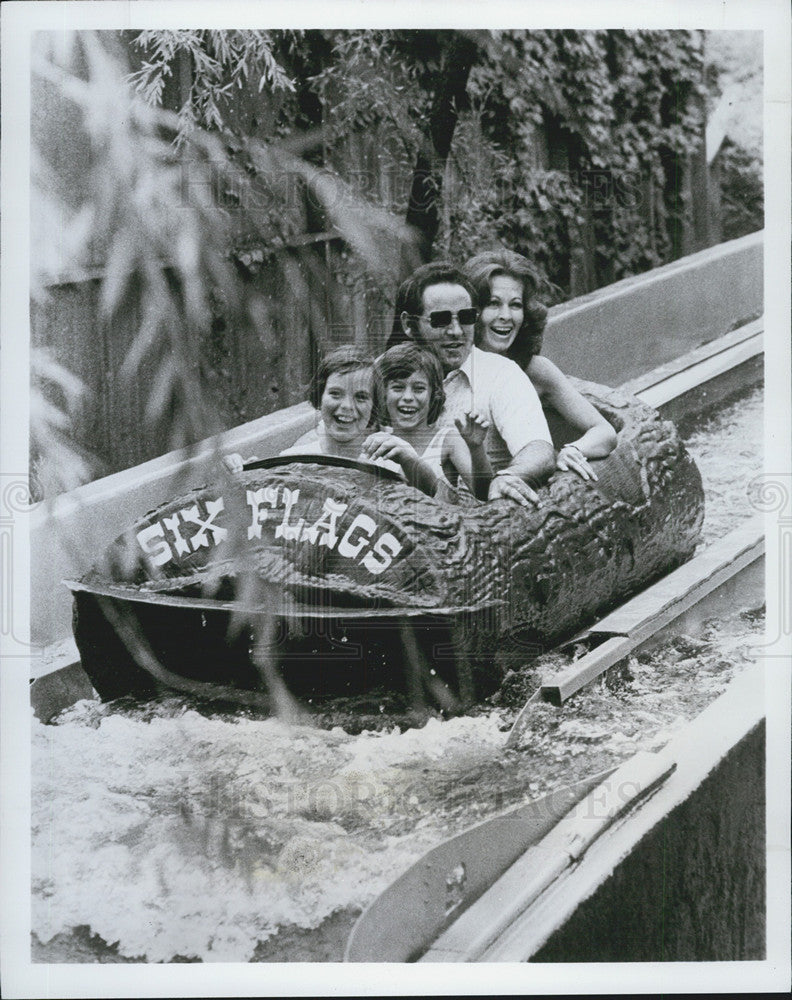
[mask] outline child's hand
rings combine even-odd
[[[455,423],[460,435],[467,444],[469,448],[483,445],[490,423],[479,413],[475,411],[464,414],[462,418],[455,418]]]
[[[223,463],[230,472],[234,473],[241,472],[245,464],[252,462],[257,461],[257,456],[250,456],[247,460],[243,460],[239,453],[231,453],[223,457]]]
[[[412,458],[417,460],[418,456],[416,451],[409,443],[389,432],[380,431],[372,434],[364,441],[361,450],[364,457],[371,461],[384,459],[400,463],[407,458]]]

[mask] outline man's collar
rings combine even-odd
[[[472,381],[473,366],[474,360],[474,353],[479,350],[473,345],[465,360],[459,368],[450,370],[445,377],[446,380],[455,374],[455,373],[460,372],[467,376],[469,381]]]

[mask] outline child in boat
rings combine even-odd
[[[317,426],[315,431],[301,439],[298,443],[282,451],[280,455],[304,455],[315,454],[343,457],[359,461],[363,442],[375,427],[375,411],[374,361],[354,348],[346,346],[332,351],[322,359],[310,386],[309,399],[317,412]]]
[[[427,492],[434,491],[435,477],[420,460],[413,446],[391,435],[379,433],[376,418],[381,389],[374,361],[353,347],[341,347],[323,357],[311,386],[310,399],[319,417],[315,438],[309,441],[302,441],[280,452],[280,456],[299,455],[327,455],[374,463],[402,474],[409,483]]]
[[[281,451],[279,455],[322,455],[344,457],[354,460],[369,459],[361,454],[362,444],[375,427],[375,410],[374,361],[348,345],[330,352],[321,361],[310,386],[309,398],[317,413],[317,426],[299,439],[297,443]],[[231,471],[240,471],[244,463],[239,454],[226,455],[224,461]],[[380,462],[395,471],[400,471],[399,467],[389,462]],[[247,461],[255,461],[257,457],[251,456]]]
[[[442,366],[432,350],[411,341],[391,347],[377,361],[376,365],[383,392],[380,419],[391,424],[393,433],[384,431],[369,437],[363,448],[370,457],[383,457],[397,460],[404,443],[414,450],[435,478],[435,488],[424,491],[434,493],[437,480],[444,480],[451,486],[464,485],[479,499],[486,500],[493,472],[483,446],[489,423],[477,413],[469,413],[455,421],[457,427],[445,426],[438,429],[435,425],[445,402]]]

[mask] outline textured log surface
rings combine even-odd
[[[619,430],[618,448],[606,459],[594,463],[599,482],[588,483],[572,473],[557,472],[540,492],[541,506],[528,510],[506,500],[482,504],[450,492],[443,500],[427,497],[401,482],[357,468],[301,461],[244,471],[235,480],[197,490],[149,513],[108,550],[106,561],[82,582],[88,587],[113,584],[121,595],[134,592],[157,603],[168,594],[229,600],[238,593],[241,574],[253,574],[267,588],[266,611],[310,617],[312,611],[364,612],[370,618],[420,612],[458,617],[467,609],[486,609],[486,624],[471,644],[482,652],[506,633],[518,633],[529,641],[546,646],[693,555],[703,518],[703,492],[699,474],[672,425],[634,399],[614,391],[579,383],[591,400]]]

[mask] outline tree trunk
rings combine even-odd
[[[451,146],[460,108],[464,103],[468,77],[477,52],[477,43],[465,35],[456,35],[448,46],[440,73],[429,123],[429,132],[425,146],[418,155],[413,175],[406,222],[417,230],[417,248],[423,262],[428,262],[439,224],[438,204],[442,185],[442,175]]]

